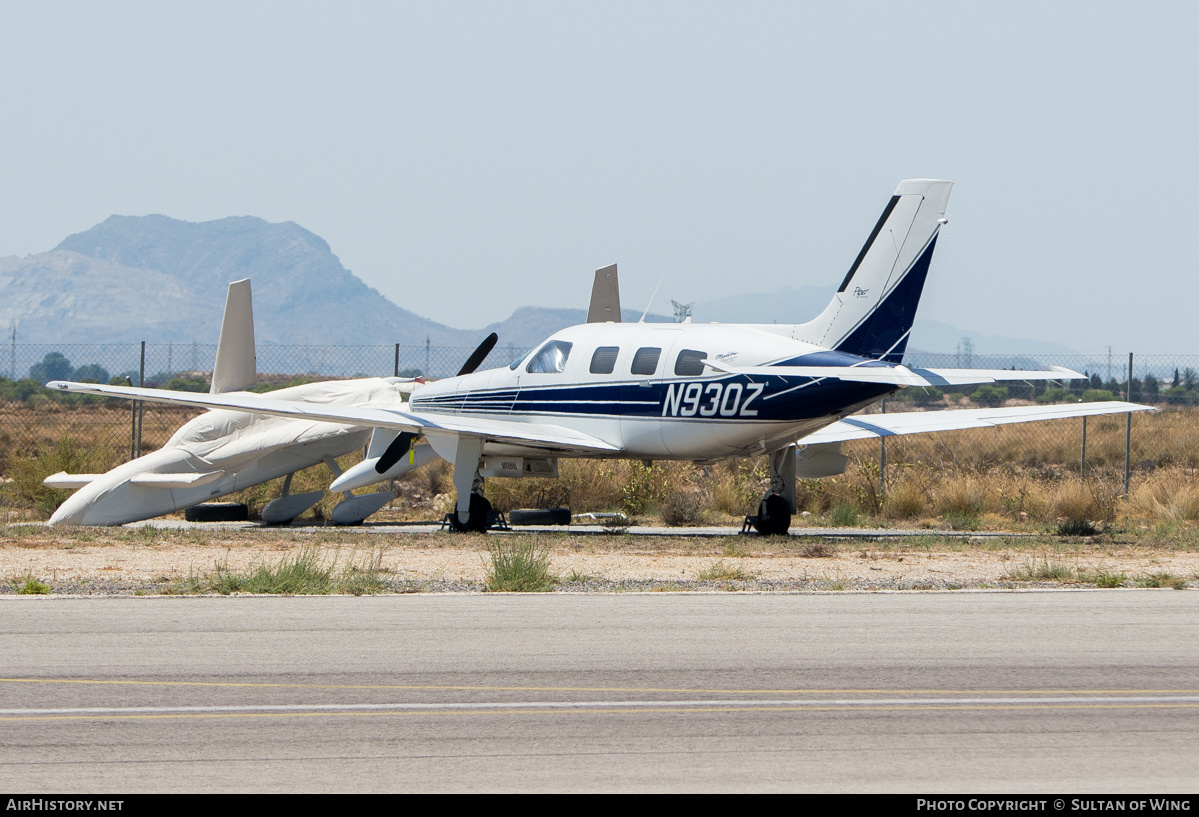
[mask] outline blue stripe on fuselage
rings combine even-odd
[[[521,388],[514,400],[512,388],[490,392],[454,393],[425,398],[415,397],[411,402],[412,411],[434,413],[466,413],[532,415],[545,414],[605,417],[684,417],[730,421],[790,421],[822,418],[841,413],[849,407],[868,403],[894,391],[896,386],[804,377],[732,375],[720,378],[647,382],[643,381]]]

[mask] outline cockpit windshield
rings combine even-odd
[[[564,369],[572,346],[571,342],[559,341],[552,341],[541,348],[530,361],[525,370],[530,373],[561,373]]]

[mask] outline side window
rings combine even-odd
[[[703,375],[705,367],[702,361],[708,356],[705,352],[694,350],[683,350],[678,355],[674,368],[674,374],[677,376],[686,376],[690,377]]]
[[[597,374],[611,374],[614,370],[615,364],[619,351],[619,347],[611,346],[597,348],[591,360],[590,369],[590,373]]]
[[[528,373],[559,373],[563,371],[572,346],[570,342],[558,341],[552,341],[541,348],[533,357],[526,368]]]
[[[635,375],[653,375],[656,370],[661,352],[661,348],[655,347],[641,347],[636,353],[633,359],[631,367],[631,373]]]

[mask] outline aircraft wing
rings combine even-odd
[[[46,386],[62,391],[191,406],[207,409],[221,409],[371,428],[388,428],[418,433],[444,433],[477,437],[487,440],[548,449],[565,449],[598,453],[618,451],[619,447],[587,434],[559,426],[539,423],[530,424],[487,418],[472,418],[449,415],[420,414],[393,409],[284,400],[248,393],[208,394],[168,390],[55,381]]]
[[[804,445],[931,432],[991,427],[1007,424],[1065,418],[1147,411],[1156,411],[1154,407],[1119,401],[1102,402],[921,412],[909,412],[850,416],[799,440]]]
[[[999,381],[1063,380],[1084,378],[1083,374],[1061,367],[1053,367],[1049,370],[967,369],[931,369],[907,367],[901,365],[865,366],[785,366],[731,367],[706,359],[702,362],[710,368],[724,373],[757,376],[793,376],[837,379],[856,382],[890,384],[902,386],[937,386],[993,383]]]

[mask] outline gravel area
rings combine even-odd
[[[991,535],[975,538],[954,538],[943,535],[761,538],[730,535],[590,535],[536,532],[482,536],[427,532],[369,532],[362,529],[209,527],[182,529],[152,527],[66,530],[14,525],[0,528],[0,595],[14,596],[32,579],[47,585],[53,595],[154,595],[186,592],[219,568],[238,573],[262,564],[273,565],[306,552],[340,568],[377,559],[383,592],[482,592],[490,566],[489,546],[515,547],[522,544],[549,547],[556,592],[940,590],[1118,586],[1199,587],[1199,534],[1156,544],[1131,537],[1103,536],[1085,539],[1044,536]]]

